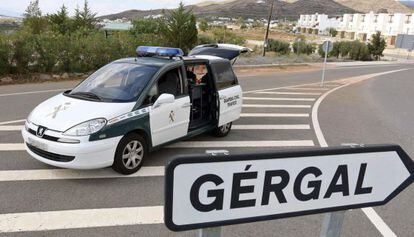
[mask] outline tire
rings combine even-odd
[[[232,127],[232,123],[230,123],[232,122],[228,123],[219,127],[218,127],[213,131],[213,135],[217,137],[223,137],[227,136],[230,132]]]
[[[132,133],[123,137],[119,143],[116,150],[114,160],[112,167],[116,172],[126,175],[132,174],[138,171],[141,167],[147,155],[148,151],[148,146],[146,140],[138,134]]]

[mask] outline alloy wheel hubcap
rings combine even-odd
[[[221,127],[221,131],[222,133],[226,133],[230,128],[230,123],[226,124]]]
[[[140,165],[140,162],[141,164],[144,153],[143,147],[142,145],[139,141],[135,140],[133,140],[126,145],[123,151],[122,159],[124,166],[128,169],[133,169]]]

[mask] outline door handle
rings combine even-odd
[[[186,103],[182,105],[182,109],[183,108],[191,107],[193,105],[190,103]]]

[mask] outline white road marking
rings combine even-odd
[[[241,117],[309,117],[309,114],[307,113],[243,113],[242,112]]]
[[[91,209],[66,210],[58,211],[35,212],[3,214],[0,215],[0,232],[15,232],[42,231],[67,229],[99,227],[118,226],[132,225],[153,224],[159,224],[163,223],[163,214],[164,210],[163,206],[149,206],[145,207],[133,207],[113,208]]]
[[[243,107],[248,108],[311,108],[311,105],[282,105],[264,104],[243,104],[242,108]]]
[[[166,147],[169,148],[214,148],[235,147],[290,147],[294,147],[298,146],[303,147],[314,146],[314,142],[311,140],[293,140],[289,141],[191,141],[179,142]]]
[[[164,176],[164,166],[143,166],[139,171],[133,174],[129,175],[122,175],[115,172],[111,169],[84,170],[60,169],[45,169],[23,170],[8,170],[0,171],[0,182],[11,181],[27,181],[50,180],[62,180],[85,179],[91,179],[114,178],[123,178],[146,177],[151,177]]]
[[[299,130],[304,129],[302,130],[310,129],[310,125],[304,124],[299,124],[295,125],[293,124],[291,125],[234,125],[233,124],[232,129],[241,130]]]
[[[19,131],[23,128],[25,127],[20,125],[19,125],[17,126],[0,126],[0,131]]]
[[[264,91],[262,92],[256,92],[253,94],[267,94],[274,95],[272,94],[277,95],[320,95],[323,93],[319,93],[315,92],[316,93],[308,92],[284,92],[268,91]]]
[[[370,208],[362,208],[362,210],[364,213],[368,218],[374,225],[381,234],[385,237],[397,237],[397,236],[383,220],[376,212],[373,208],[369,207]]]
[[[25,146],[24,143],[2,143],[4,144],[0,144],[0,151],[21,151],[25,150]]]
[[[5,94],[0,94],[0,97],[9,96],[19,95],[34,94],[40,93],[57,92],[62,92],[67,90],[71,90],[67,88],[65,89],[57,89],[47,90],[33,91],[21,92]]]
[[[330,88],[320,87],[321,88],[315,87],[289,87],[291,88],[287,88],[285,89],[292,90],[311,90],[309,91],[316,90],[330,90]]]
[[[256,100],[273,101],[315,101],[315,99],[313,98],[281,98],[257,97],[243,97],[243,100]]]
[[[409,69],[402,69],[380,73],[364,75],[347,79],[348,84],[343,85],[335,88],[327,92],[318,99],[315,104],[312,110],[312,121],[315,132],[319,143],[321,147],[328,147],[327,143],[322,132],[318,119],[318,110],[321,103],[327,96],[333,92],[346,86],[366,80],[375,77],[392,73],[408,70]],[[373,208],[363,208],[362,210],[364,213],[377,229],[384,237],[396,237],[395,233],[391,229],[382,219],[375,211]]]
[[[22,120],[18,120],[8,121],[0,122],[0,125],[4,125],[8,124],[19,123],[24,122],[27,120],[25,119],[20,119]]]

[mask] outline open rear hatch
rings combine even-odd
[[[236,45],[232,44],[204,44],[206,45],[201,45],[197,46],[193,49],[190,51],[189,56],[202,55],[215,56],[227,59],[231,61],[239,56],[244,53],[251,52],[252,50],[246,47]]]

